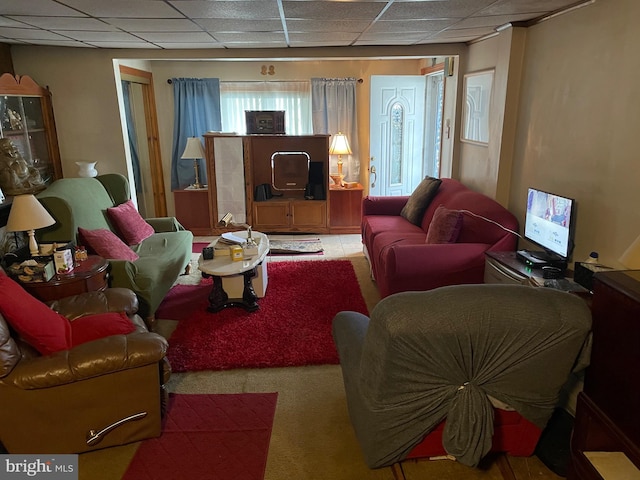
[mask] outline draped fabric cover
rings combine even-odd
[[[219,79],[215,78],[198,79],[194,78],[172,78],[174,97],[174,127],[171,170],[171,189],[182,189],[195,182],[195,173],[192,159],[181,160],[188,137],[199,137],[204,144],[202,136],[209,131],[221,131],[220,94],[220,84]],[[207,185],[206,161],[198,159],[199,165],[200,182]]]
[[[386,297],[374,309],[370,319],[354,312],[341,312],[334,318],[333,331],[341,362],[350,417],[367,463],[373,469],[402,460],[432,430],[444,419],[443,447],[462,464],[474,466],[491,450],[493,430],[493,398],[508,405],[537,426],[544,427],[558,402],[559,394],[571,371],[585,368],[589,359],[591,315],[586,303],[576,296],[551,289],[509,285],[456,285],[423,292],[405,292]]]
[[[357,131],[356,78],[311,78],[312,96],[312,110],[313,134],[335,134],[342,131],[347,137],[353,154],[343,156],[343,172],[347,181],[360,181],[360,164]],[[330,161],[330,168],[331,172],[337,171],[337,156],[333,155]]]

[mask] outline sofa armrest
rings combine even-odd
[[[49,303],[50,307],[57,312],[71,320],[88,315],[109,312],[124,312],[130,317],[134,315],[138,310],[139,305],[137,297],[133,291],[125,288],[111,288],[104,291],[97,291],[89,292],[60,299]]]
[[[48,388],[80,381],[99,376],[159,362],[165,357],[168,345],[166,339],[156,333],[142,332],[135,332],[128,335],[114,335],[81,344],[69,350],[62,351],[49,355],[36,357],[22,360],[12,371],[9,375],[0,380],[2,384],[22,389],[33,389]]]
[[[184,230],[186,229],[179,223],[175,217],[154,217],[152,218],[146,218],[145,221],[151,225],[156,233],[164,232],[168,232]]]
[[[348,311],[342,311],[335,316],[332,322],[332,333],[339,357],[341,366],[343,371],[344,381],[348,381],[347,376],[348,372],[358,377],[360,369],[360,363],[364,342],[369,325],[370,318],[358,312]]]
[[[363,211],[363,216],[370,215],[387,215],[398,216],[405,205],[409,197],[407,196],[368,196],[363,199],[362,207]]]

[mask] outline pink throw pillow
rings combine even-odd
[[[126,335],[135,331],[135,326],[130,320],[124,312],[108,312],[97,314],[89,315],[78,318],[70,322],[71,328],[71,343],[73,347],[80,344],[113,335]]]
[[[116,235],[108,229],[87,230],[79,227],[79,232],[84,243],[93,251],[97,254],[107,259],[111,259],[135,261],[140,257]]]
[[[6,320],[21,337],[43,355],[47,355],[55,352],[69,349],[71,345],[71,327],[67,318],[52,310],[45,304],[29,294],[16,282],[3,273],[0,273],[0,311]]]
[[[456,242],[462,228],[463,216],[462,212],[448,209],[441,205],[436,210],[428,229],[427,234],[426,243],[431,244],[443,244]]]
[[[154,231],[153,227],[148,223],[142,217],[131,200],[114,207],[107,209],[107,214],[122,238],[128,245],[136,245],[152,235]]]

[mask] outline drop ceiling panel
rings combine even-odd
[[[295,46],[397,45],[468,42],[494,32],[496,28],[509,23],[529,21],[577,5],[575,0],[264,0],[0,0],[0,42],[16,44],[46,45],[57,44],[106,48],[190,48],[267,48]]]

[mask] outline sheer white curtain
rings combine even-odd
[[[353,153],[344,160],[343,172],[347,181],[360,181],[360,168],[357,120],[356,97],[356,88],[357,80],[353,78],[311,78],[312,90],[312,104],[313,134],[333,134],[341,132],[346,135]],[[336,170],[337,155],[330,159],[332,172]]]
[[[220,86],[222,121],[222,129],[227,132],[246,133],[245,110],[285,110],[285,129],[287,135],[307,135],[313,133],[311,115],[311,90],[309,81],[290,81],[272,82],[221,82]]]

